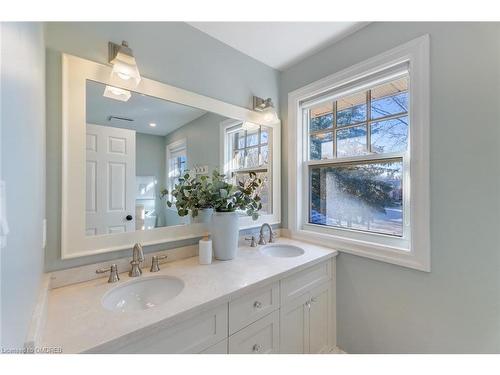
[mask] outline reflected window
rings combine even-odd
[[[269,127],[246,123],[244,124],[240,123],[225,129],[225,133],[224,140],[226,152],[225,168],[228,175],[233,181],[233,183],[245,182],[248,178],[250,172],[254,172],[258,177],[262,179],[263,184],[257,193],[261,197],[261,201],[263,206],[261,212],[266,213],[271,213],[271,185],[270,176],[271,154],[270,149],[272,142],[272,129]]]
[[[167,147],[167,184],[168,186],[167,191],[171,192],[181,177],[187,169],[187,149],[185,140],[181,140],[170,144]],[[172,200],[175,198],[170,195],[170,199]]]

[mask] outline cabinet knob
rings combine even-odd
[[[253,352],[256,353],[261,351],[262,347],[260,344],[255,344],[252,349]]]
[[[127,215],[126,218],[127,221],[131,221],[133,219],[132,215]]]
[[[305,304],[306,307],[309,308],[311,307],[311,301],[307,301]]]
[[[262,307],[262,303],[259,301],[255,301],[254,303],[254,307],[260,309]]]

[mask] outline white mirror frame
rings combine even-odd
[[[61,231],[61,258],[66,259],[103,253],[131,248],[136,243],[141,243],[146,246],[200,237],[208,229],[206,224],[194,224],[155,228],[150,230],[138,231],[107,235],[85,236],[85,168],[86,114],[86,81],[90,80],[118,87],[150,96],[212,112],[232,119],[265,125],[273,128],[273,150],[272,154],[273,186],[273,214],[261,215],[257,221],[240,219],[240,229],[256,227],[265,222],[278,225],[281,221],[281,205],[280,201],[281,181],[281,121],[267,123],[261,113],[149,79],[143,77],[138,87],[125,81],[118,82],[111,78],[112,67],[63,53],[62,58],[62,141],[62,202]]]

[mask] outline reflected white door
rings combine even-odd
[[[86,235],[97,235],[135,231],[135,131],[96,125],[87,124],[86,129]]]

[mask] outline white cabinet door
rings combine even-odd
[[[311,298],[310,302],[309,327],[310,338],[309,343],[309,353],[316,354],[329,352],[332,347],[332,322],[331,299],[331,283],[329,282],[319,287],[313,289],[310,293]]]
[[[309,315],[310,311],[308,306],[310,297],[309,293],[305,293],[291,301],[281,307],[280,314],[280,349],[281,353],[290,354],[300,354],[309,352]]]
[[[86,235],[97,235],[135,231],[135,223],[134,219],[135,213],[135,131],[91,124],[87,124],[86,131]]]

